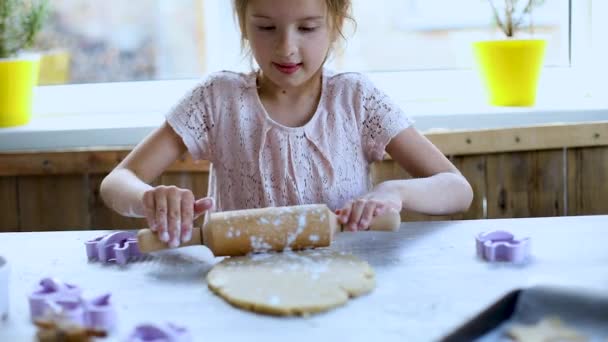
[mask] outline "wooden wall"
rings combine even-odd
[[[405,212],[403,217],[405,221],[553,216],[568,215],[608,214],[608,123],[600,122],[591,124],[561,125],[461,132],[430,133],[426,134],[457,166],[473,186],[475,198],[469,212],[448,217],[431,217]],[[109,150],[0,153],[0,231],[29,231],[139,228],[145,226],[145,220],[121,217],[105,207],[99,196],[99,186],[104,176],[128,153],[128,149]],[[209,163],[192,161],[186,158],[178,161],[157,180],[156,184],[171,184],[192,189],[197,197],[204,196],[207,188]],[[371,174],[376,181],[409,177],[391,159],[375,164]]]

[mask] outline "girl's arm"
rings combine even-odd
[[[188,241],[191,237],[192,225],[194,220],[213,205],[210,199],[195,200],[191,191],[171,186],[163,186],[153,187],[148,185],[187,150],[182,140],[166,122],[152,133],[133,149],[121,163],[103,180],[100,190],[101,196],[107,206],[124,216],[141,217],[146,217],[149,227],[158,233],[159,238],[174,247],[178,246],[180,241]]]
[[[444,155],[440,150],[414,128],[410,127],[397,135],[387,145],[386,150],[396,162],[414,178],[405,180],[393,180],[377,184],[376,189],[383,191],[390,189],[397,192],[401,200],[403,209],[430,215],[442,215],[467,211],[473,199],[473,192],[471,186],[458,170]]]
[[[100,194],[106,205],[122,215],[134,217],[145,217],[145,211],[142,200],[144,193],[154,187],[148,185],[185,152],[186,148],[181,139],[166,122],[162,126],[154,131],[135,147],[116,167],[110,174],[105,177],[101,185]]]
[[[350,230],[361,230],[366,229],[374,216],[381,214],[387,210],[404,210],[433,215],[442,215],[466,211],[469,207],[473,198],[473,192],[470,185],[457,169],[427,138],[422,135],[413,127],[409,127],[401,132],[391,140],[385,149],[396,162],[414,178],[409,179],[385,181],[379,184],[367,194],[348,203],[338,211],[341,222]]]

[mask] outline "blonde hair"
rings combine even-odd
[[[354,23],[354,20],[351,15],[351,0],[325,0],[328,9],[329,17],[333,33],[338,35],[344,39],[343,26],[345,20],[348,19]],[[243,48],[245,48],[247,39],[246,34],[246,23],[245,19],[247,7],[249,0],[234,0],[234,9],[238,22],[241,33],[241,44]]]

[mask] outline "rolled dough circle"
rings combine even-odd
[[[215,266],[207,275],[208,286],[211,290],[230,303],[237,307],[256,312],[275,315],[305,315],[324,311],[345,304],[350,297],[356,297],[371,291],[375,285],[374,272],[368,263],[349,254],[323,250],[306,250],[308,251],[264,254],[227,258]]]

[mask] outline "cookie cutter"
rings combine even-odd
[[[121,231],[107,234],[85,242],[87,257],[89,261],[100,261],[105,263],[114,262],[121,265],[125,265],[129,261],[140,257],[143,255],[139,250],[137,240],[136,232]]]
[[[171,323],[166,323],[162,325],[148,324],[143,324],[136,326],[126,341],[127,342],[189,342],[193,340],[189,332],[186,328],[175,325]]]
[[[530,238],[515,239],[514,235],[509,232],[500,230],[483,232],[476,236],[476,248],[477,256],[484,260],[492,262],[499,261],[515,263],[522,263],[529,257],[530,251]]]
[[[68,322],[94,330],[105,331],[111,330],[116,325],[116,311],[110,300],[111,294],[105,294],[86,301],[82,296],[82,290],[77,286],[72,284],[64,283],[54,278],[43,278],[39,283],[38,287],[29,295],[29,299],[30,315],[32,322],[39,321],[55,321]]]

